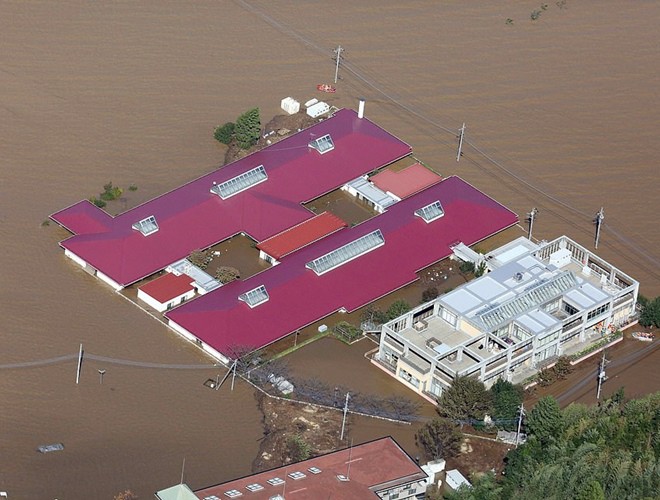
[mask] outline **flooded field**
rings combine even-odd
[[[535,237],[549,239],[565,233],[591,248],[594,214],[603,205],[606,217],[598,253],[641,281],[644,294],[660,295],[660,234],[657,230],[658,137],[656,73],[660,63],[656,40],[660,3],[566,2],[562,9],[553,2],[536,22],[529,19],[539,3],[508,0],[501,3],[338,1],[330,12],[316,2],[273,1],[97,3],[68,0],[2,3],[0,71],[0,232],[3,238],[0,283],[2,322],[0,326],[3,452],[0,456],[0,488],[14,498],[106,499],[129,487],[142,498],[181,479],[181,464],[186,460],[184,478],[194,489],[248,473],[263,430],[251,390],[239,383],[234,391],[212,391],[201,384],[219,373],[197,350],[64,257],[57,243],[68,234],[57,226],[41,227],[48,214],[98,193],[109,180],[125,189],[122,199],[109,205],[108,212],[119,213],[220,166],[225,151],[212,137],[213,128],[258,105],[264,123],[277,113],[281,99],[290,95],[303,102],[317,95],[315,84],[333,81],[332,48],[346,47],[337,92],[327,100],[337,107],[355,107],[359,96],[367,98],[366,115],[413,146],[416,156],[444,176],[457,173],[521,215],[538,206]],[[391,432],[385,425],[358,422],[352,429],[356,440]],[[313,369],[318,347],[313,344],[295,354],[300,371]],[[342,343],[327,342],[321,355],[329,361],[346,355]],[[463,158],[456,163],[456,132],[463,122],[468,123]],[[364,384],[387,391],[399,390],[394,381],[376,376]],[[81,342],[87,354],[79,385],[75,384],[76,357]],[[412,433],[402,427],[394,434],[414,456]],[[336,365],[328,362],[318,366],[319,377],[335,377]],[[64,451],[40,454],[36,446],[62,442]],[[646,377],[645,390],[657,389],[657,379]]]

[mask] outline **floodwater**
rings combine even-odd
[[[457,173],[522,215],[538,206],[535,236],[549,239],[564,233],[591,247],[593,215],[603,205],[606,214],[598,252],[641,281],[646,295],[660,295],[660,260],[657,203],[659,140],[657,69],[660,65],[657,35],[660,7],[657,2],[552,2],[535,23],[529,19],[539,2],[337,1],[330,10],[325,3],[287,0],[122,3],[65,1],[7,1],[0,7],[0,230],[3,245],[1,266],[0,383],[3,451],[0,455],[0,488],[15,498],[107,498],[128,487],[147,499],[154,490],[179,482],[185,457],[184,479],[195,488],[248,473],[261,435],[260,417],[250,391],[240,383],[234,392],[209,390],[201,384],[219,373],[216,368],[191,370],[118,364],[114,359],[171,365],[206,365],[210,362],[152,318],[68,261],[56,244],[67,232],[54,226],[40,227],[48,214],[98,192],[108,180],[124,188],[134,182],[139,189],[107,207],[114,214],[218,167],[225,152],[212,138],[213,126],[233,119],[247,109],[259,105],[264,122],[278,112],[280,99],[290,95],[304,102],[316,94],[314,85],[334,79],[331,50],[340,43],[346,50],[337,93],[328,98],[335,106],[355,106],[360,95],[367,99],[366,115],[411,144],[418,157],[443,175]],[[80,385],[75,384],[76,356],[80,342],[87,353],[112,359],[84,361]],[[456,131],[466,121],[464,157],[456,164]],[[9,365],[66,356],[71,358],[35,367],[13,368]],[[64,451],[40,455],[37,445],[63,442]],[[330,359],[339,352],[331,347],[322,353]],[[474,146],[497,162],[490,163]],[[106,370],[101,385],[98,370]]]

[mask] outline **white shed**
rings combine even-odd
[[[310,117],[315,118],[327,113],[330,111],[330,106],[326,103],[321,101],[307,108],[307,113]]]

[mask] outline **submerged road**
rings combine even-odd
[[[660,390],[657,381],[658,376],[656,372],[658,349],[660,342],[645,343],[634,340],[626,336],[623,342],[606,351],[606,358],[610,361],[606,364],[605,369],[608,379],[603,386],[606,397],[621,386],[625,387],[627,396],[631,397]],[[573,402],[592,404],[596,401],[597,378],[598,368],[602,354],[599,354],[577,365],[574,372],[565,379],[557,382],[548,387],[538,388],[536,393],[528,402],[533,404],[542,397],[550,395],[554,396],[563,408]]]

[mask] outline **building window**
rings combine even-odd
[[[444,308],[443,308],[441,312],[441,316],[443,320],[444,320],[452,326],[456,327],[457,317],[457,316],[451,312]]]
[[[609,308],[609,304],[604,304],[596,309],[589,312],[587,316],[587,320],[590,320],[607,312]]]
[[[430,392],[436,396],[440,396],[442,393],[443,387],[441,383],[435,378],[432,378],[430,389]]]
[[[571,316],[577,313],[578,311],[578,309],[565,302],[563,302],[562,307],[565,312],[570,316]]]
[[[418,379],[410,373],[403,369],[399,369],[399,377],[406,381],[412,385],[416,388],[419,388],[419,383],[420,383],[419,379]]]

